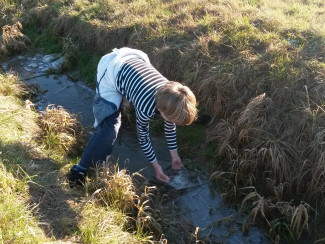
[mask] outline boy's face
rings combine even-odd
[[[170,121],[169,121],[165,114],[161,111],[159,110],[160,111],[160,115],[161,115],[163,119],[169,122],[172,122]]]
[[[164,113],[160,110],[158,109],[162,118],[167,121],[173,123],[175,123],[176,125],[178,124],[168,119]]]

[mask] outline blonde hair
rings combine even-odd
[[[174,81],[170,81],[163,86],[157,89],[156,96],[156,108],[162,112],[170,121],[168,121],[180,125],[188,125],[192,123],[196,119],[197,115],[196,102],[196,98],[192,91],[186,86]]]

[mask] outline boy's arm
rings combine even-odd
[[[178,154],[177,148],[176,131],[176,125],[173,123],[166,121],[165,120],[164,126],[165,134],[167,143],[170,153],[172,161],[172,169],[177,170],[181,169],[183,167],[182,162]]]
[[[150,119],[145,117],[141,112],[137,111],[136,110],[136,115],[137,129],[140,146],[148,159],[151,163],[155,171],[156,177],[159,181],[165,182],[169,182],[169,177],[163,173],[163,171],[156,158],[156,156],[152,147],[149,136],[149,123]]]
[[[165,120],[164,122],[164,126],[165,136],[168,148],[170,151],[175,150],[177,150],[176,131],[176,125],[174,123],[170,122],[169,122]]]
[[[152,162],[156,161],[156,156],[152,146],[151,143],[149,136],[149,123],[150,119],[144,116],[141,112],[137,111],[136,112],[136,120],[138,137],[140,146],[145,155],[148,159],[151,163]]]

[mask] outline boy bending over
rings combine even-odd
[[[90,139],[86,147],[78,164],[74,165],[70,170],[69,181],[70,186],[81,185],[84,183],[88,167],[94,167],[98,161],[105,161],[107,155],[111,154],[121,123],[121,112],[120,107],[123,95],[134,105],[136,116],[136,123],[139,143],[144,153],[155,170],[156,177],[159,181],[168,182],[169,178],[163,171],[157,160],[156,156],[151,144],[149,136],[149,123],[156,113],[159,113],[165,121],[164,128],[167,143],[170,153],[172,161],[172,168],[175,170],[181,169],[182,163],[177,151],[176,134],[176,125],[189,125],[194,121],[197,115],[196,102],[195,96],[189,88],[177,82],[169,81],[163,76],[151,65],[147,55],[143,52],[139,50],[124,47],[120,49],[114,49],[113,52],[102,57],[97,68],[96,95],[94,100],[93,109],[95,120],[94,126],[96,130]]]

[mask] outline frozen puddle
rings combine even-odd
[[[211,189],[208,178],[202,171],[189,168],[185,168],[177,172],[168,167],[166,170],[171,179],[168,184],[179,192],[176,198],[172,200],[174,208],[179,210],[187,221],[192,222],[193,226],[199,227],[199,237],[211,243],[227,243],[231,244],[246,243],[258,244],[263,243],[269,243],[268,240],[260,229],[253,227],[250,228],[247,234],[242,234],[242,226],[245,221],[244,217],[239,215],[235,210],[226,206],[223,202],[223,200],[219,193],[215,189]]]
[[[251,227],[245,236],[242,232],[242,225],[244,221],[244,217],[239,217],[236,211],[224,205],[221,196],[215,191],[211,191],[208,182],[189,191],[173,200],[174,206],[183,211],[187,218],[193,222],[193,225],[200,228],[200,237],[203,238],[211,243],[227,243],[231,244],[248,243],[256,244],[265,243],[270,243],[264,235],[258,228]]]
[[[191,171],[187,169],[183,169],[177,172],[173,171],[170,167],[166,169],[166,173],[170,176],[170,181],[168,184],[177,190],[195,187],[206,183],[208,178],[199,172],[195,172],[195,170]]]
[[[59,54],[45,55],[37,54],[33,56],[24,56],[20,55],[4,62],[1,64],[5,72],[12,72],[17,73],[27,84],[39,84],[41,90],[47,91],[45,93],[39,96],[39,100],[36,105],[38,106],[38,110],[44,110],[49,105],[61,106],[72,113],[78,114],[81,118],[82,123],[87,126],[91,126],[94,122],[92,110],[92,103],[94,95],[94,91],[84,85],[80,82],[73,82],[65,75],[48,75],[48,71],[60,69],[63,59]]]

